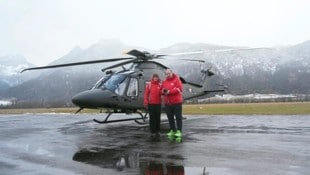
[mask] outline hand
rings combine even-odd
[[[148,104],[144,104],[144,106],[143,104],[144,108],[148,109]]]
[[[167,94],[165,95],[169,94],[169,90],[167,89],[163,89],[163,94]]]

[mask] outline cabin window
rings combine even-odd
[[[131,78],[129,84],[127,92],[127,96],[137,96],[138,94],[138,80],[135,78]]]

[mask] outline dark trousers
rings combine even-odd
[[[150,129],[151,133],[156,133],[160,132],[160,128],[161,108],[161,104],[149,104],[148,107],[150,119],[149,121]]]
[[[180,103],[178,104],[166,104],[165,107],[166,113],[168,118],[170,129],[174,131],[178,130],[182,131],[182,104]]]

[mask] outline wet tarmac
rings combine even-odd
[[[273,174],[303,175],[310,173],[310,116],[303,115],[291,116],[263,116],[259,115],[247,116],[187,116],[183,124],[184,129],[182,140],[167,138],[165,134],[168,130],[168,124],[162,125],[162,132],[160,136],[150,137],[148,125],[141,126],[132,121],[128,121],[120,123],[98,124],[93,122],[92,118],[103,119],[102,115],[45,114],[24,114],[22,115],[0,115],[0,174],[10,175],[23,174],[29,175],[80,174],[130,174],[141,175],[154,173],[163,174],[210,175],[250,175]],[[117,118],[127,117],[124,115],[111,116]]]

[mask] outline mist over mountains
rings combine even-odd
[[[35,74],[32,73],[27,75],[21,75],[20,72],[23,69],[28,67],[35,66],[27,61],[26,58],[21,55],[8,55],[10,56],[0,57],[0,91],[3,91],[11,87],[16,86],[35,77]]]
[[[126,50],[134,48],[160,54],[171,53],[176,53],[196,51],[204,51],[203,53],[183,56],[174,57],[168,61],[163,59],[161,62],[172,68],[183,77],[192,81],[199,81],[193,72],[203,66],[208,68],[217,74],[214,79],[214,84],[219,83],[226,84],[229,88],[227,93],[238,95],[254,93],[293,94],[310,94],[310,40],[294,46],[278,48],[268,48],[252,49],[244,47],[235,47],[214,45],[203,43],[180,43],[155,51],[140,47],[125,45],[119,40],[102,40],[86,49],[75,47],[67,54],[49,64],[58,64],[74,62],[127,56],[121,54]],[[0,82],[0,94],[2,99],[14,99],[20,102],[31,102],[45,106],[56,104],[63,105],[70,105],[72,96],[77,93],[90,88],[103,76],[101,69],[110,64],[105,63],[70,67],[45,70],[28,71],[21,74],[18,72],[24,68],[33,66],[21,55],[17,56],[0,57],[0,65],[1,69]],[[197,63],[180,61],[179,58],[198,59],[204,59],[208,64],[200,65]]]
[[[270,93],[277,94],[310,94],[310,41],[307,41],[291,47],[273,48],[258,48],[254,49],[243,47],[238,48],[234,47],[210,45],[201,43],[195,44],[190,44],[186,43],[174,45],[162,50],[169,52],[170,49],[176,52],[201,50],[208,51],[201,55],[195,55],[194,58],[203,59],[214,64],[220,75],[224,84],[227,84],[229,88],[228,93],[240,95],[255,93],[262,93],[266,94]],[[217,51],[213,51],[216,49],[220,49]]]

